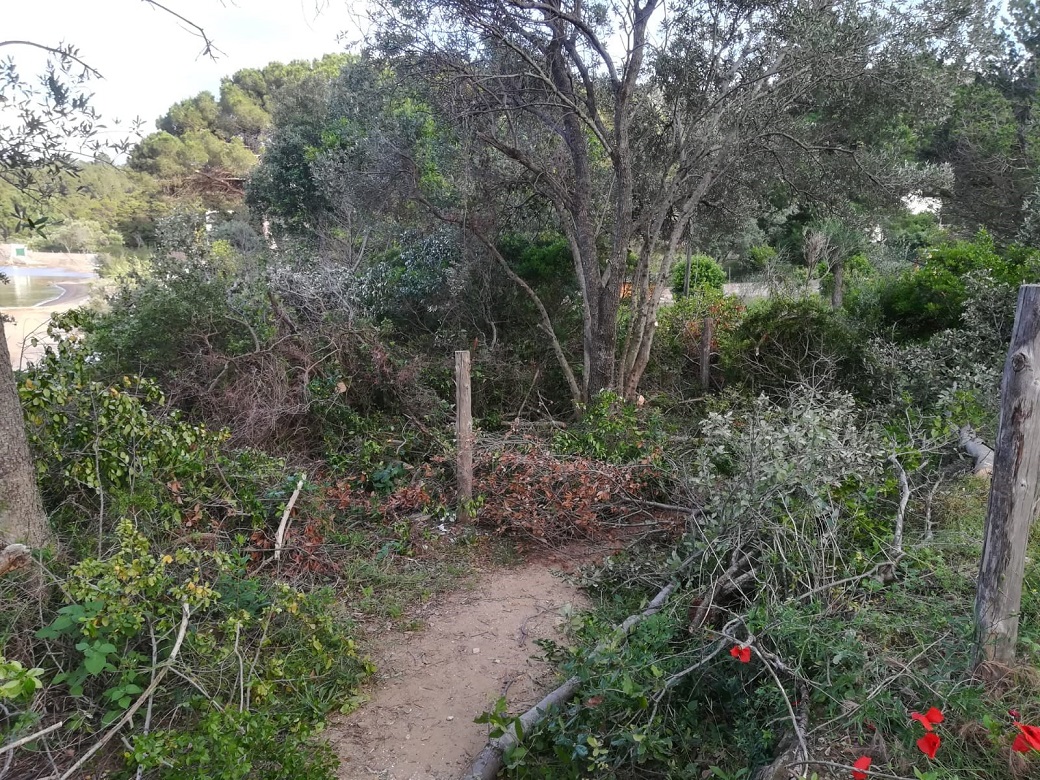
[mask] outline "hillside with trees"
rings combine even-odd
[[[374,4],[364,47],[235,72],[209,91],[173,103],[150,131],[103,143],[89,91],[96,74],[73,46],[55,47],[40,79],[16,69],[19,41],[0,42],[0,102],[16,118],[0,131],[0,233],[37,251],[96,253],[102,282],[88,304],[52,318],[45,357],[15,372],[0,353],[0,778],[333,779],[426,766],[424,777],[1015,780],[1040,777],[1040,435],[1032,430],[1040,333],[1040,154],[1035,117],[1040,9],[1034,2],[862,2],[386,0]],[[393,665],[412,648],[446,680],[480,660],[490,696],[472,712],[420,692],[416,675]],[[470,638],[449,650],[436,638],[486,602]],[[574,604],[533,593],[561,568]],[[514,651],[543,665],[494,668],[516,637]],[[549,614],[561,632],[528,634]],[[404,698],[387,703],[389,668]],[[458,745],[451,763],[431,748]]]

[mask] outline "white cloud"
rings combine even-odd
[[[245,67],[260,67],[275,60],[316,59],[327,53],[342,51],[362,41],[359,24],[363,16],[363,2],[347,0],[163,0],[167,7],[204,28],[221,53],[215,61],[200,55],[203,41],[175,18],[139,0],[42,0],[14,3],[7,0],[3,14],[4,38],[53,45],[63,42],[77,45],[84,60],[99,70],[105,78],[93,84],[94,104],[107,122],[144,118],[147,132],[172,103],[207,89],[217,94],[221,78]],[[33,74],[41,62],[40,56],[25,47],[5,47],[0,53],[13,56],[25,75]],[[336,40],[345,33],[344,42]]]

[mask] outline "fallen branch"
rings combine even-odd
[[[991,476],[993,470],[994,452],[974,431],[970,425],[960,427],[959,438],[959,444],[968,454],[974,458],[975,464],[973,474],[978,477]]]
[[[12,571],[27,566],[31,559],[30,550],[27,546],[21,544],[10,544],[0,552],[0,576]]]
[[[284,542],[284,538],[287,528],[291,512],[300,494],[306,477],[306,473],[302,473],[300,477],[295,489],[284,511],[278,528],[276,533],[275,542],[274,559],[279,561]]]
[[[511,725],[502,736],[490,740],[473,762],[468,772],[462,776],[463,780],[493,780],[502,768],[504,752],[519,743],[515,728]],[[523,733],[541,721],[552,707],[567,701],[575,694],[581,683],[580,677],[572,677],[546,696],[532,708],[520,716],[519,720]],[[635,625],[660,611],[678,586],[678,580],[673,580],[660,591],[642,612],[630,616],[611,633],[610,637],[599,644],[594,652],[598,652],[619,638],[627,635]],[[689,563],[691,559],[680,566],[679,572]]]

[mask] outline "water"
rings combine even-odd
[[[41,305],[56,301],[65,293],[64,282],[83,282],[94,278],[94,274],[62,268],[12,266],[0,266],[0,272],[8,278],[9,284],[0,284],[0,309],[30,307]]]

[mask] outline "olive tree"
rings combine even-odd
[[[376,11],[380,48],[401,75],[424,82],[432,109],[456,128],[461,149],[482,160],[475,176],[483,186],[501,173],[507,198],[522,185],[548,206],[569,243],[580,288],[583,323],[579,401],[606,387],[634,396],[650,355],[658,307],[682,241],[714,212],[727,212],[782,189],[804,200],[836,201],[853,193],[865,204],[893,201],[940,178],[943,171],[909,163],[879,126],[901,116],[943,110],[934,95],[936,64],[956,58],[964,40],[965,8],[907,3],[786,0],[768,4],[738,0],[615,0],[606,4],[572,0],[383,0]],[[485,188],[478,197],[461,186],[455,205],[435,204],[440,216],[465,224],[494,255],[494,222],[481,215],[491,204]],[[618,329],[623,293],[631,293],[628,327]],[[879,143],[864,143],[867,129]],[[854,120],[869,118],[861,132]],[[561,340],[551,333],[558,356]]]

